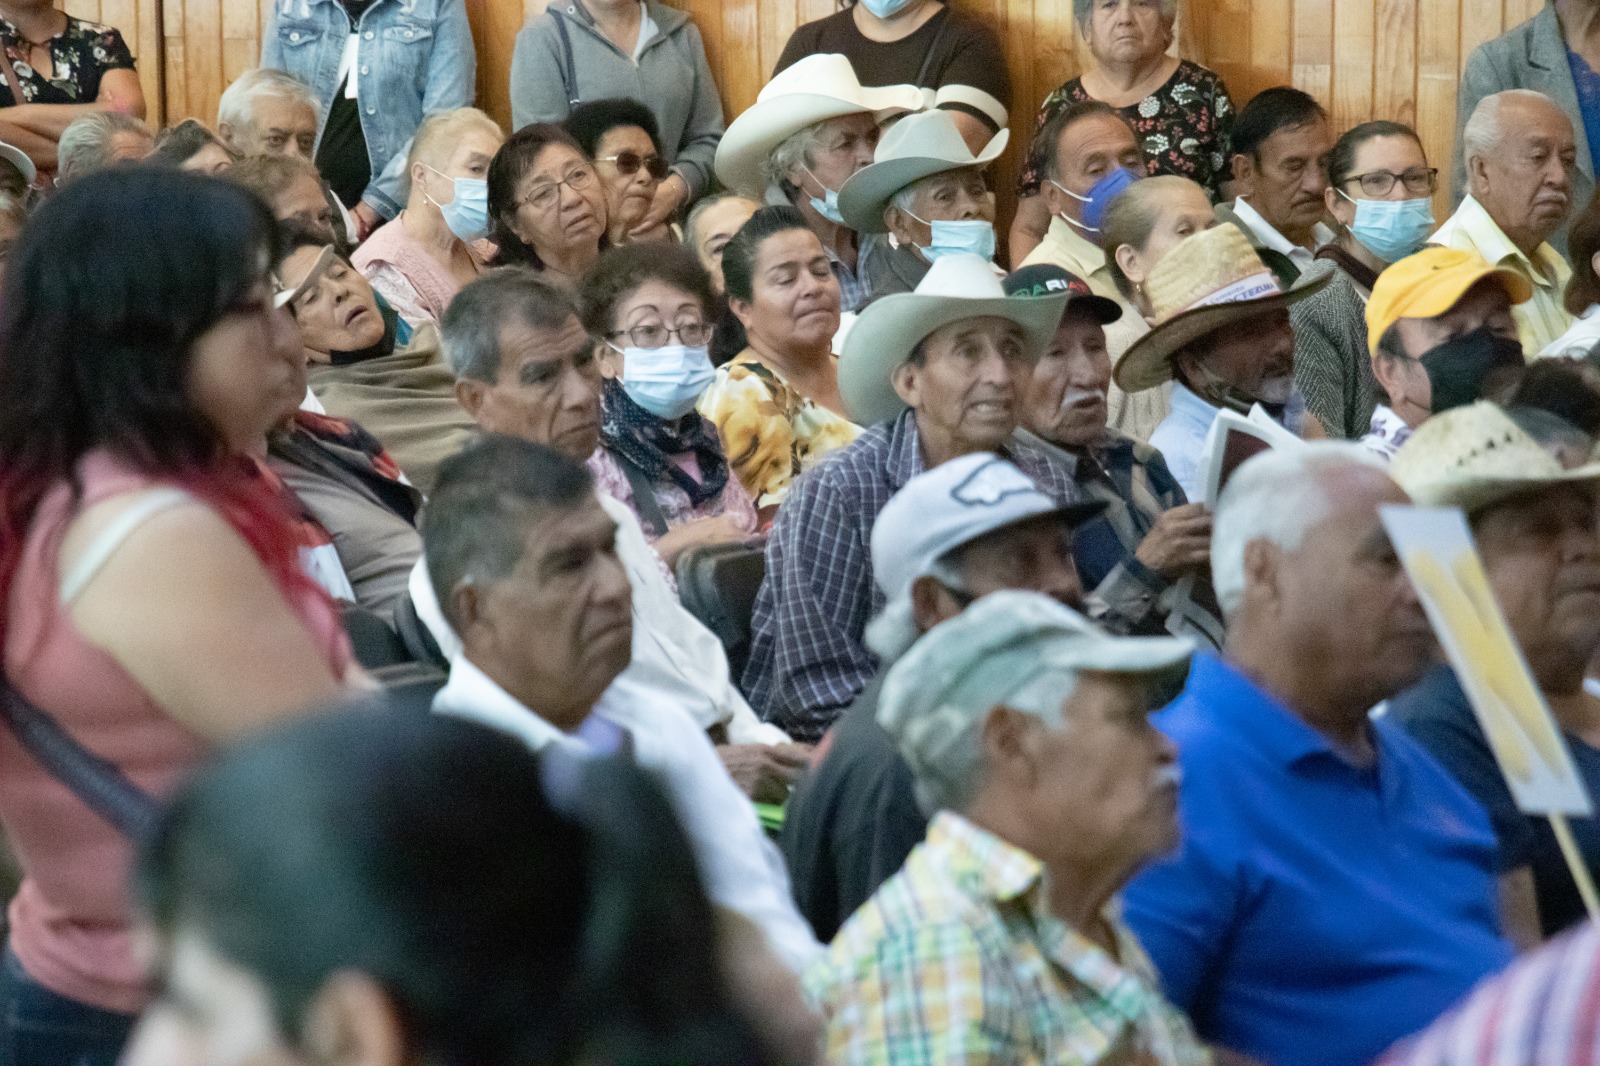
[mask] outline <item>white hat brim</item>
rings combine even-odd
[[[899,191],[920,180],[937,174],[976,167],[986,167],[1003,153],[1009,141],[1009,130],[1001,130],[976,157],[963,161],[927,156],[906,156],[873,163],[859,170],[847,180],[838,195],[838,207],[847,224],[858,233],[882,233],[887,231],[883,216],[888,203]]]
[[[31,159],[20,149],[8,143],[0,141],[0,158],[10,162],[19,172],[28,186],[32,186],[37,177],[37,168]]]
[[[964,299],[941,294],[921,294],[913,292],[887,295],[868,305],[859,315],[846,340],[838,365],[839,392],[854,421],[865,427],[894,419],[907,407],[894,389],[891,377],[921,341],[950,323],[981,317],[1007,318],[1024,329],[1027,359],[1036,361],[1052,340],[1064,314],[1069,298],[1067,293],[1052,296]]]
[[[880,121],[892,113],[919,110],[923,103],[920,91],[908,85],[860,88],[857,100],[813,93],[789,93],[756,103],[739,115],[727,128],[718,144],[713,166],[716,176],[729,190],[761,201],[767,183],[762,169],[772,152],[791,136],[818,123],[848,115],[869,112]]]

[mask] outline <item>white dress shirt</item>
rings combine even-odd
[[[1297,270],[1304,272],[1309,269],[1315,260],[1315,248],[1319,248],[1333,238],[1333,233],[1323,223],[1317,223],[1313,230],[1314,249],[1292,243],[1285,237],[1250,205],[1244,197],[1236,197],[1233,209],[1235,214],[1257,239],[1261,245],[1288,257]]]
[[[633,631],[631,664],[601,696],[597,711],[643,699],[672,705],[704,730],[724,725],[729,743],[783,744],[790,739],[780,728],[760,720],[733,684],[726,654],[718,638],[684,608],[665,578],[659,556],[650,545],[630,508],[604,493],[596,493],[604,511],[618,524],[616,547],[632,586]],[[440,610],[423,556],[412,570],[409,587],[418,615],[447,657],[455,660],[461,644]]]
[[[613,702],[591,714],[627,731],[633,742],[633,755],[639,765],[658,775],[693,846],[709,898],[717,905],[738,912],[763,930],[775,954],[799,975],[823,951],[794,905],[786,870],[779,852],[765,836],[751,804],[732,781],[702,730],[668,702],[647,699]],[[583,738],[562,732],[515,699],[461,653],[453,655],[449,681],[434,699],[433,712],[472,720],[519,737],[537,752],[554,743],[580,754],[594,751]]]

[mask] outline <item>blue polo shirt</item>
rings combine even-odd
[[[1189,1013],[1201,1037],[1274,1066],[1355,1066],[1368,1063],[1393,1042],[1426,1026],[1482,978],[1506,966],[1513,952],[1498,930],[1494,836],[1486,812],[1426,752],[1400,730],[1381,720],[1373,724],[1377,765],[1359,769],[1338,754],[1325,738],[1215,655],[1196,655],[1184,694],[1154,719],[1177,745],[1184,778],[1179,808],[1185,836],[1180,851],[1138,876],[1125,890],[1125,917],[1157,965],[1170,1000]]]

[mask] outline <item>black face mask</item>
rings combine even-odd
[[[1426,353],[1419,360],[1430,381],[1432,392],[1431,413],[1436,414],[1473,403],[1480,399],[1486,382],[1498,370],[1522,369],[1526,365],[1520,340],[1492,334],[1486,326],[1437,346]]]

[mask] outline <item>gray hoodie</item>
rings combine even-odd
[[[560,10],[571,45],[579,102],[615,97],[632,97],[650,108],[660,128],[663,154],[688,183],[692,199],[704,194],[712,180],[712,160],[725,126],[721,103],[708,65],[700,32],[683,12],[649,0],[645,6],[658,31],[645,45],[637,63],[599,33],[587,11],[575,0],[555,0],[550,9],[522,28],[516,40],[510,76],[513,123],[517,129],[534,122],[564,122],[571,110],[563,81],[564,51],[554,12]]]

